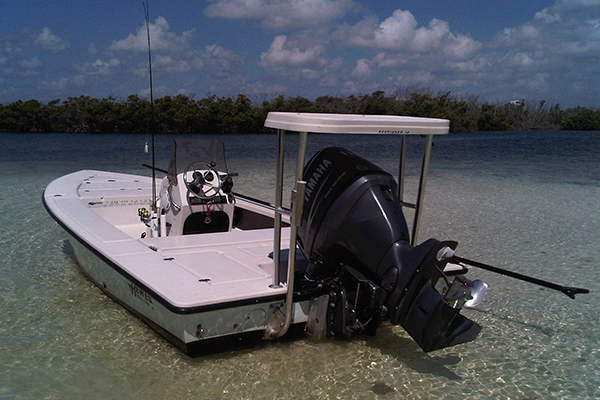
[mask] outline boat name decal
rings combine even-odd
[[[136,285],[130,282],[128,284],[132,295],[140,299],[145,303],[152,308],[154,308],[153,300],[152,297],[145,292]]]
[[[328,168],[332,163],[330,160],[323,159],[319,165],[317,166],[316,170],[312,175],[308,181],[306,186],[305,197],[305,201],[309,201],[313,191],[319,180]]]
[[[89,207],[105,207],[126,206],[133,206],[144,205],[148,204],[152,201],[148,199],[118,199],[114,200],[94,201],[90,201],[87,203]]]
[[[396,130],[390,129],[392,130],[379,130],[378,133],[381,134],[409,134],[412,132],[409,130]]]

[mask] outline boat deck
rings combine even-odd
[[[135,268],[136,276],[153,287],[161,287],[164,295],[172,303],[182,307],[199,306],[282,294],[286,292],[285,288],[275,289],[271,288],[274,265],[273,260],[269,256],[273,250],[273,229],[264,229],[251,231],[233,230],[235,231],[207,235],[203,234],[139,239],[141,243],[156,251],[141,258],[139,254],[129,256],[125,255],[119,257],[123,263],[140,265]],[[289,228],[284,228],[282,236],[289,237]],[[289,246],[288,239],[281,244]],[[161,262],[152,261],[158,256]]]
[[[52,214],[72,235],[92,248],[95,253],[105,255],[107,261],[127,276],[131,277],[176,308],[192,308],[265,297],[285,295],[286,287],[271,289],[274,262],[269,255],[273,252],[274,232],[272,228],[248,230],[244,231],[235,229],[229,232],[147,238],[141,237],[146,228],[139,220],[137,213],[139,207],[148,207],[149,185],[151,179],[137,176],[97,171],[81,171],[61,178],[49,185],[45,192],[45,204]],[[282,233],[282,249],[289,247],[289,228],[283,228]]]

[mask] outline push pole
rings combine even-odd
[[[575,294],[585,294],[589,293],[589,289],[570,287],[568,287],[521,274],[482,263],[453,255],[452,260],[458,262],[459,262],[492,272],[500,274],[524,281],[535,284],[540,286],[559,291],[563,293],[572,299],[575,299]]]

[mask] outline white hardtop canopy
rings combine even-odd
[[[336,114],[269,112],[264,125],[266,127],[290,131],[319,133],[350,134],[389,134],[412,135],[436,135],[448,133],[450,121],[445,119],[382,115]]]

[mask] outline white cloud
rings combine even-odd
[[[151,40],[151,46],[152,50],[167,52],[177,52],[187,50],[190,46],[189,42],[196,30],[192,29],[184,32],[179,37],[176,33],[170,32],[170,25],[164,17],[158,17],[155,22],[149,24]],[[113,51],[148,51],[148,41],[146,28],[145,24],[138,28],[136,34],[130,34],[127,38],[113,42],[109,49]]]
[[[456,94],[477,94],[493,101],[510,97],[546,99],[569,105],[576,101],[584,104],[593,98],[598,106],[598,96],[595,89],[599,84],[597,60],[600,56],[600,0],[558,0],[555,4],[538,12],[527,23],[505,28],[487,43],[481,43],[468,36],[452,31],[448,23],[434,18],[426,25],[420,27],[412,14],[407,11],[397,10],[381,23],[375,16],[368,17],[355,24],[342,26],[334,34],[335,39],[348,46],[379,51],[370,57],[360,53],[350,68],[354,80],[346,82],[345,89],[366,93],[375,85],[389,91],[398,86],[425,85],[437,90],[451,90]]]
[[[518,51],[525,51],[542,50],[548,55],[587,53],[592,52],[600,52],[600,1],[594,0],[558,0],[553,6],[546,8],[535,14],[534,19],[522,25],[506,29],[497,35],[491,45],[498,47]]]
[[[377,67],[382,68],[395,68],[400,67],[409,63],[410,59],[403,54],[388,54],[384,52],[380,52],[373,58],[373,62]]]
[[[194,65],[203,72],[210,74],[213,78],[220,79],[224,79],[232,75],[235,69],[243,64],[243,58],[228,50],[218,45],[208,45],[199,56],[194,59]]]
[[[283,35],[281,36],[277,36],[272,42],[268,51],[261,53],[260,58],[261,60],[260,65],[266,67],[298,66],[310,64],[315,62],[318,60],[318,56],[324,51],[324,47],[322,45],[318,45],[302,50],[298,47],[286,46],[287,37]]]
[[[41,46],[45,49],[54,52],[59,52],[64,50],[70,47],[69,42],[61,38],[53,33],[49,28],[45,27],[35,38],[35,43]]]
[[[430,22],[428,28],[422,27],[418,29],[414,32],[414,38],[411,48],[416,51],[421,51],[425,52],[437,48],[442,41],[447,37],[453,38],[455,36],[450,33],[449,24],[445,21],[433,18]],[[471,42],[478,43],[473,41]]]
[[[325,49],[324,45],[313,43],[307,43],[305,38],[298,40],[294,40],[290,39],[285,36],[277,36],[271,44],[268,51],[264,52],[260,55],[261,60],[258,65],[267,69],[272,76],[279,75],[284,77],[289,80],[300,82],[305,81],[306,86],[315,87],[337,87],[339,77],[344,75],[340,72],[344,66],[344,59],[340,57],[332,59],[328,59],[321,56]]]
[[[205,74],[209,74],[213,78],[223,78],[231,74],[235,68],[243,63],[243,58],[220,46],[216,45],[209,45],[202,51],[191,51],[179,53],[173,53],[168,55],[162,54],[153,57],[153,69],[157,72],[175,72],[182,73],[196,71],[200,71]],[[146,66],[142,66],[135,71],[138,76],[146,76],[148,72]]]
[[[39,67],[43,64],[42,63],[37,56],[36,56],[29,59],[23,60],[17,63],[21,66],[21,67],[29,69],[31,69]]]
[[[483,45],[479,42],[475,41],[468,36],[460,34],[456,35],[451,33],[448,33],[445,40],[441,45],[443,54],[451,60],[466,60],[477,52]]]
[[[455,70],[457,72],[464,72],[468,74],[473,74],[473,73],[482,71],[490,67],[490,62],[484,57],[478,57],[477,59],[464,61],[451,61],[446,64],[451,70]]]
[[[379,24],[375,17],[368,17],[354,25],[343,25],[335,34],[336,38],[349,45],[387,50],[391,51],[406,52],[426,53],[441,49],[447,57],[454,59],[465,59],[481,48],[482,44],[465,35],[452,33],[447,22],[435,18],[431,20],[427,27],[417,28],[417,22],[411,12],[398,9],[389,17]]]
[[[212,61],[216,61],[223,67],[230,68],[234,64],[238,64],[242,62],[242,57],[235,55],[232,51],[227,50],[222,47],[215,44],[216,45],[210,45],[206,47],[204,53],[204,57],[209,59]]]
[[[539,20],[544,22],[545,23],[550,23],[557,22],[561,19],[559,14],[550,12],[547,8],[541,11],[537,12],[534,17],[535,20]]]
[[[539,28],[530,23],[526,24],[518,27],[505,28],[501,33],[497,35],[496,40],[502,47],[522,46],[526,46],[529,48],[540,47],[544,44]]]
[[[164,17],[158,18],[150,25],[156,83],[173,91],[183,88],[200,93],[210,90],[219,95],[231,95],[239,92],[269,94],[283,93],[310,97],[324,94],[363,93],[379,90],[391,92],[399,86],[425,85],[434,90],[452,90],[455,95],[476,94],[492,101],[504,98],[545,98],[550,102],[556,99],[566,106],[579,102],[583,105],[600,106],[596,89],[600,84],[597,61],[600,57],[600,0],[556,0],[554,4],[531,14],[530,21],[502,29],[494,38],[483,43],[460,31],[440,16],[419,22],[409,10],[396,10],[385,15],[361,17],[348,14],[358,9],[357,0],[209,0],[203,4],[206,15],[214,18],[249,19],[241,30],[245,34],[259,24],[263,27],[282,30],[272,34],[271,42],[263,43],[264,35],[258,34],[252,45],[243,38],[230,48],[245,52],[243,56],[229,50],[226,44],[232,35],[223,35],[210,46],[194,47],[195,29],[175,32]],[[72,45],[49,28],[26,30],[0,38],[0,79],[4,79],[2,92],[12,91],[21,96],[36,96],[35,86],[60,97],[82,93],[112,93],[120,95],[138,92],[147,82],[147,43],[146,28],[143,24],[113,41],[109,47],[79,42],[78,65],[72,65],[69,58],[61,57],[62,64],[57,63],[57,55],[48,53],[68,50]],[[251,65],[246,65],[244,57],[254,57]],[[374,10],[382,8],[366,5]]]
[[[409,80],[410,83],[414,85],[415,84],[421,84],[426,85],[431,84],[431,82],[435,80],[435,77],[428,71],[419,71],[413,73]]]
[[[62,90],[74,86],[81,87],[86,84],[86,78],[82,75],[78,75],[66,78],[62,78],[55,80],[51,82],[41,82],[39,87],[46,89],[50,88],[54,90]]]
[[[285,86],[278,84],[265,85],[261,83],[258,83],[252,87],[252,93],[257,94],[271,95],[275,94],[279,94],[285,92],[289,89],[287,86]]]
[[[206,7],[204,11],[207,16],[232,19],[239,19],[244,18],[260,20],[263,26],[274,28],[292,28],[314,26],[318,26],[341,17],[351,11],[358,8],[354,0],[210,0],[212,4]]]
[[[155,98],[165,96],[169,94],[170,92],[168,87],[163,85],[161,86],[153,87],[152,91]],[[138,95],[143,98],[148,98],[150,95],[150,88],[144,88],[144,89],[139,90]]]
[[[372,71],[370,67],[369,66],[369,60],[365,59],[360,59],[356,61],[356,66],[354,69],[352,73],[353,76],[362,77],[370,75]]]
[[[369,47],[374,47],[397,50],[412,49],[415,36],[415,30],[417,22],[413,16],[409,11],[397,10],[391,16],[378,25],[374,31],[374,37],[371,43],[367,42],[364,44]],[[421,35],[423,40],[425,35]],[[418,49],[422,51],[425,49]]]
[[[557,0],[555,4],[536,13],[530,21],[520,25],[506,28],[500,32],[483,48],[469,59],[448,63],[447,81],[464,82],[462,90],[473,92],[492,99],[515,97],[523,98],[544,99],[561,102],[568,105],[589,103],[590,99],[598,99],[595,88],[600,84],[597,74],[598,67],[596,61],[600,55],[600,2],[583,0]]]
[[[519,52],[512,55],[512,62],[511,64],[515,66],[528,66],[533,64],[534,60],[532,56],[528,53],[524,52]]]
[[[184,59],[176,59],[173,57],[166,55],[159,55],[154,58],[154,62],[153,64],[156,70],[171,72],[187,72],[191,70],[193,66],[188,60]]]
[[[345,81],[343,85],[343,92],[348,93],[355,94],[361,92],[361,85],[356,82],[357,81],[350,80],[349,81]]]
[[[597,0],[557,0],[555,4],[552,8],[563,10],[582,8],[585,9],[591,7],[599,7],[600,5]]]
[[[107,61],[103,61],[97,58],[94,62],[84,64],[80,66],[75,67],[78,71],[85,75],[110,75],[115,67],[119,66],[122,63],[116,58],[111,58]]]
[[[153,70],[157,82],[166,81],[171,83],[168,87],[176,87],[179,92],[185,87],[190,86],[191,90],[199,90],[192,86],[202,82],[202,90],[208,90],[207,81],[212,85],[220,89],[230,80],[238,80],[239,74],[237,69],[244,64],[244,58],[216,44],[207,46],[203,49],[196,49],[192,47],[191,38],[195,31],[193,29],[180,34],[173,33],[168,23],[163,17],[159,17],[154,24],[150,25],[151,42],[153,51]],[[122,40],[113,42],[109,49],[110,53],[120,60],[119,71],[129,71],[138,77],[143,78],[148,77],[148,70],[147,59],[141,58],[137,55],[128,54],[128,51],[147,52],[147,34],[145,25],[138,28],[136,34],[132,34]]]

